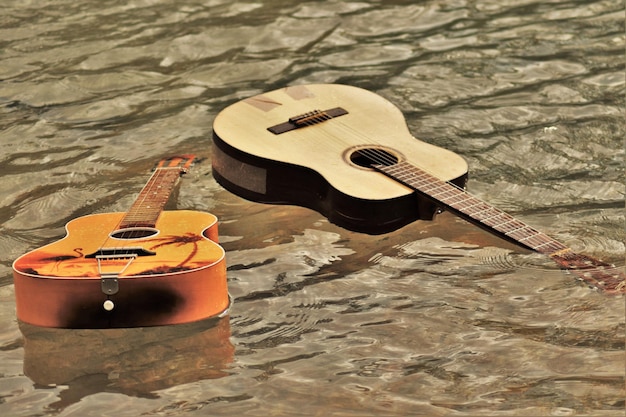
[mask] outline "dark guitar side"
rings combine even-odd
[[[245,154],[231,147],[214,134],[213,139],[214,143],[213,174],[218,183],[235,194],[252,201],[273,204],[291,204],[313,209],[329,219],[333,223],[348,230],[370,234],[384,234],[398,229],[417,220],[431,220],[440,208],[434,202],[415,192],[391,199],[381,200],[360,199],[342,192],[334,187],[319,173],[311,169]],[[262,187],[250,187],[250,182],[257,182],[258,178],[252,178],[250,172],[263,175]],[[467,178],[467,174],[452,180],[456,185],[463,187]]]

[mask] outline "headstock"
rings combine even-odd
[[[583,254],[578,254],[568,250],[561,253],[550,256],[555,262],[576,275],[584,281],[602,289],[607,293],[618,294],[622,294],[626,292],[626,280],[622,269],[610,264]]]
[[[183,154],[165,158],[158,162],[156,169],[163,168],[178,168],[183,175],[186,172],[192,164],[196,157],[195,155],[191,154]]]

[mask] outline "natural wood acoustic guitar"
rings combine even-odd
[[[32,251],[18,258],[13,264],[17,317],[23,322],[43,327],[82,328],[133,327],[183,323],[195,321],[223,314],[230,307],[226,279],[225,252],[218,243],[217,217],[209,213],[185,210],[163,211],[164,207],[179,178],[190,166],[194,157],[189,154],[161,161],[128,212],[95,214],[74,219],[66,225],[67,235],[62,239]]]
[[[334,84],[319,84],[287,87],[248,98],[230,105],[218,114],[213,124],[213,173],[218,182],[232,192],[250,200],[267,203],[300,205],[319,211],[333,223],[351,230],[373,234],[390,232],[418,219],[431,219],[441,208],[450,211],[469,221],[521,246],[546,255],[587,283],[608,293],[625,293],[624,274],[617,267],[585,255],[574,253],[569,247],[468,193],[465,189],[469,165],[459,155],[416,139],[410,133],[400,110],[381,96],[366,90],[350,86]]]

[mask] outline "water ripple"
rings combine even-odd
[[[416,222],[384,236],[366,236],[340,229],[307,208],[253,204],[223,190],[211,176],[211,122],[222,108],[245,97],[290,84],[339,82],[371,89],[400,107],[414,136],[462,155],[470,166],[468,191],[579,251],[622,266],[624,250],[623,158],[624,34],[623,4],[615,0],[489,0],[305,2],[274,0],[261,2],[140,0],[131,2],[3,1],[0,30],[3,57],[0,69],[0,359],[0,397],[8,414],[153,415],[391,415],[609,415],[624,412],[623,361],[624,302],[590,291],[543,256],[531,254],[444,212],[432,222]],[[176,200],[177,208],[210,211],[219,216],[222,244],[227,252],[229,289],[235,302],[218,338],[200,326],[108,333],[47,332],[22,334],[16,322],[10,262],[22,253],[63,236],[66,221],[85,214],[127,210],[158,158],[183,151],[201,157],[184,178]]]

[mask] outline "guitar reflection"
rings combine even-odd
[[[20,322],[19,326],[24,338],[24,373],[38,386],[67,386],[59,393],[59,400],[49,405],[51,409],[62,410],[88,396],[99,392],[121,393],[126,395],[147,398],[158,398],[157,391],[179,385],[209,379],[217,379],[228,375],[228,368],[234,357],[234,347],[230,341],[229,316],[192,323],[166,326],[114,329],[64,329],[39,327]]]

